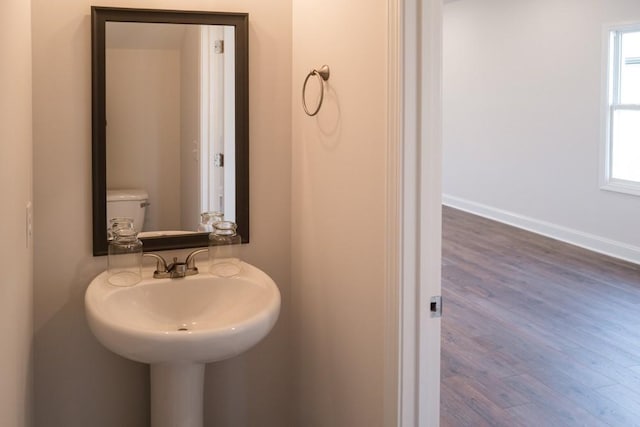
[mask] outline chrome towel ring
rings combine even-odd
[[[324,96],[324,82],[328,80],[330,76],[330,70],[328,65],[323,65],[319,70],[315,69],[311,70],[305,78],[302,90],[302,102],[303,108],[306,114],[310,116],[315,116],[319,111],[322,105]],[[320,96],[318,104],[314,111],[310,112],[307,107],[305,94],[308,81],[312,75],[317,75],[321,86]]]

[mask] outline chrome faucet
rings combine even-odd
[[[206,252],[208,252],[208,248],[204,248],[200,249],[197,249],[188,254],[184,262],[179,262],[175,256],[172,263],[168,264],[162,256],[154,253],[145,253],[142,255],[156,259],[156,269],[153,274],[153,278],[183,278],[187,276],[198,274],[198,270],[195,264],[195,257],[199,254]]]
[[[168,273],[170,278],[182,278],[189,275],[197,274],[197,271],[193,272],[187,271],[187,267],[185,262],[178,262],[177,257],[174,257],[172,263],[167,266],[166,273]]]

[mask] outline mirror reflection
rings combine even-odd
[[[223,217],[236,223],[243,243],[249,242],[248,123],[248,15],[243,13],[230,13],[114,8],[93,6],[92,11],[92,92],[93,147],[92,153],[93,203],[93,255],[106,255],[110,219],[117,217],[133,218],[147,251],[206,246],[212,219]]]
[[[214,211],[223,213],[226,220],[235,221],[235,115],[234,26],[117,22],[106,22],[105,51],[106,91],[107,221],[114,217],[129,216],[136,219],[136,230],[142,232],[140,237],[201,231],[202,213]]]

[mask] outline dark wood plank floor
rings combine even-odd
[[[443,281],[444,315],[442,319],[441,400],[441,426],[538,426],[640,426],[640,267],[450,208],[443,209]]]

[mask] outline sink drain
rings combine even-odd
[[[177,331],[188,331],[189,329],[185,327],[180,327],[182,328],[178,328]]]

